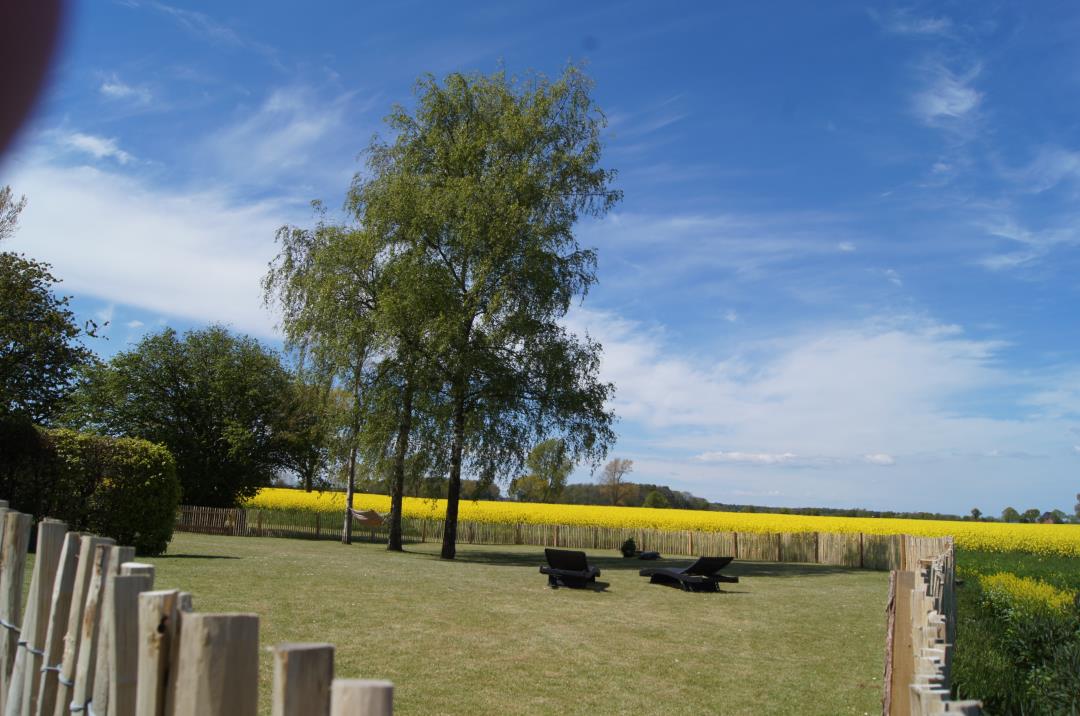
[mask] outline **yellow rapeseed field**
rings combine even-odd
[[[814,532],[882,534],[905,534],[932,537],[953,535],[959,547],[989,551],[1023,551],[1038,554],[1080,555],[1080,525],[1050,525],[870,518],[857,518],[624,507],[462,500],[458,518],[468,521],[510,524],[550,524],[638,529],[684,530],[723,532],[791,533]],[[269,488],[263,490],[247,504],[254,508],[339,513],[344,509],[344,494],[337,492],[306,492],[291,489]],[[445,514],[445,500],[404,498],[405,517],[439,519]],[[357,493],[354,508],[371,509],[384,513],[390,510],[389,496]]]
[[[1075,596],[1073,592],[1061,589],[1037,579],[1019,576],[1005,571],[980,577],[982,586],[992,599],[999,599],[1008,604],[1030,610],[1047,609],[1058,612],[1065,612],[1074,602]]]

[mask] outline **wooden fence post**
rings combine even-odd
[[[34,676],[40,666],[34,652],[40,652],[46,638],[53,585],[62,550],[67,526],[58,520],[46,519],[37,524],[37,546],[27,605],[5,702],[4,716],[20,716],[24,711],[24,702],[37,684]]]
[[[274,671],[272,705],[272,716],[327,716],[330,712],[330,687],[333,680],[334,646],[329,644],[313,643],[281,644],[274,649]]]
[[[127,576],[134,576],[138,575],[145,576],[149,576],[152,585],[155,575],[155,569],[154,565],[131,561],[126,561],[120,564],[120,575]]]
[[[58,665],[59,671],[56,677],[53,697],[54,705],[51,713],[55,716],[65,716],[68,712],[74,684],[75,670],[81,640],[83,616],[92,575],[96,561],[95,557],[103,547],[107,555],[108,546],[114,543],[112,539],[86,535],[81,541],[76,572],[65,629],[62,657]],[[43,683],[49,683],[52,679],[45,679]]]
[[[3,543],[0,549],[0,621],[0,713],[2,713],[4,701],[13,669],[20,629],[24,573],[32,520],[30,515],[11,511],[3,512]]]
[[[331,695],[331,716],[392,716],[393,688],[392,682],[355,679],[335,679],[332,684]]]
[[[136,692],[136,713],[140,716],[165,716],[167,684],[173,645],[177,635],[177,609],[179,593],[176,589],[144,592],[138,596],[138,682]]]
[[[90,700],[94,705],[95,714],[108,714],[110,667],[110,653],[112,649],[112,630],[113,616],[112,577],[120,575],[121,565],[134,559],[134,546],[111,546],[107,572],[104,577],[103,593],[99,612],[98,643],[95,659],[96,664]]]
[[[67,622],[75,579],[81,536],[75,532],[68,532],[65,536],[59,564],[55,576],[48,617],[48,627],[41,657],[37,689],[28,695],[29,709],[24,711],[32,716],[52,716],[54,710],[58,671],[64,648],[63,639],[67,629]],[[35,654],[35,664],[39,657]]]
[[[90,581],[81,623],[81,632],[71,697],[71,712],[85,711],[93,695],[93,683],[96,672],[96,664],[100,633],[101,610],[109,568],[109,560],[112,553],[113,545],[101,545],[95,550]]]
[[[193,612],[192,595],[188,592],[180,591],[177,597],[176,606],[174,613],[174,623],[168,659],[169,668],[167,674],[165,715],[174,716],[177,699],[177,683],[179,657],[183,631],[183,624],[185,616],[190,616]]]
[[[113,615],[109,623],[110,633],[108,640],[111,648],[107,654],[98,658],[107,662],[108,676],[107,682],[106,711],[95,701],[95,713],[111,716],[134,716],[136,707],[138,664],[139,629],[138,620],[139,594],[148,591],[152,585],[152,578],[145,574],[132,575],[117,575],[110,578],[111,586],[109,593],[112,603],[108,606]],[[95,693],[99,686],[95,680]]]
[[[191,613],[182,616],[180,644],[176,668],[175,706],[171,716],[256,716],[258,705],[258,617],[253,614],[225,614]]]

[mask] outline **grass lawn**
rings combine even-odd
[[[405,554],[388,553],[382,545],[262,538],[237,538],[177,533],[166,556],[149,560],[157,565],[156,588],[178,587],[191,592],[198,611],[249,611],[259,614],[261,646],[290,641],[325,641],[335,644],[338,676],[389,679],[395,683],[395,711],[403,714],[476,713],[746,713],[859,714],[880,712],[888,574],[811,565],[737,562],[725,571],[741,578],[721,594],[695,594],[649,583],[636,572],[643,563],[606,551],[590,552],[590,559],[601,568],[606,591],[550,589],[538,571],[543,548],[461,545],[456,562],[440,561],[435,544],[409,545]],[[270,653],[261,654],[263,713],[269,713]]]

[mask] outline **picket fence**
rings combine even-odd
[[[548,524],[500,524],[458,521],[457,541],[462,544],[525,545],[614,550],[631,536],[640,550],[654,550],[666,555],[705,556],[730,555],[739,560],[811,563],[878,570],[912,569],[925,554],[919,550],[933,549],[932,544],[906,535],[813,532],[791,533],[772,533],[685,531]],[[343,516],[299,511],[181,506],[176,525],[178,531],[236,536],[291,537],[318,539],[340,539]],[[404,518],[403,538],[413,542],[441,541],[444,522],[438,519]],[[358,525],[354,530],[354,540],[386,541],[388,524],[372,529]]]
[[[36,551],[25,610],[23,606],[24,575],[32,527],[32,516],[13,511],[0,499],[0,716],[255,716],[258,709],[259,618],[255,615],[194,612],[191,594],[174,589],[153,590],[154,566],[134,561],[134,548],[115,544],[112,539],[69,531],[63,522],[47,518],[36,524]],[[392,713],[393,686],[390,682],[334,678],[332,644],[283,644],[274,648],[273,715],[388,716]]]
[[[883,716],[923,716],[931,714],[959,713],[977,716],[983,713],[981,703],[973,700],[951,700],[950,673],[956,635],[955,564],[955,548],[951,537],[939,538],[910,538],[905,545],[909,552],[903,560],[910,568],[891,571],[887,611],[887,636],[883,707]]]

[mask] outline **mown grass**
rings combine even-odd
[[[604,591],[549,589],[538,571],[543,548],[461,546],[456,562],[440,561],[435,544],[411,545],[400,555],[373,544],[344,546],[334,542],[176,534],[167,556],[156,558],[158,588],[179,587],[193,593],[197,611],[251,611],[260,615],[262,646],[291,641],[327,641],[335,644],[338,676],[389,679],[395,683],[395,711],[402,714],[553,713],[742,713],[811,714],[876,713],[880,708],[887,573],[798,564],[737,563],[727,570],[743,580],[721,594],[693,594],[651,584],[636,574],[642,562],[621,559],[614,551],[589,553],[603,572]],[[264,650],[260,658],[262,710],[269,714],[271,656]]]

